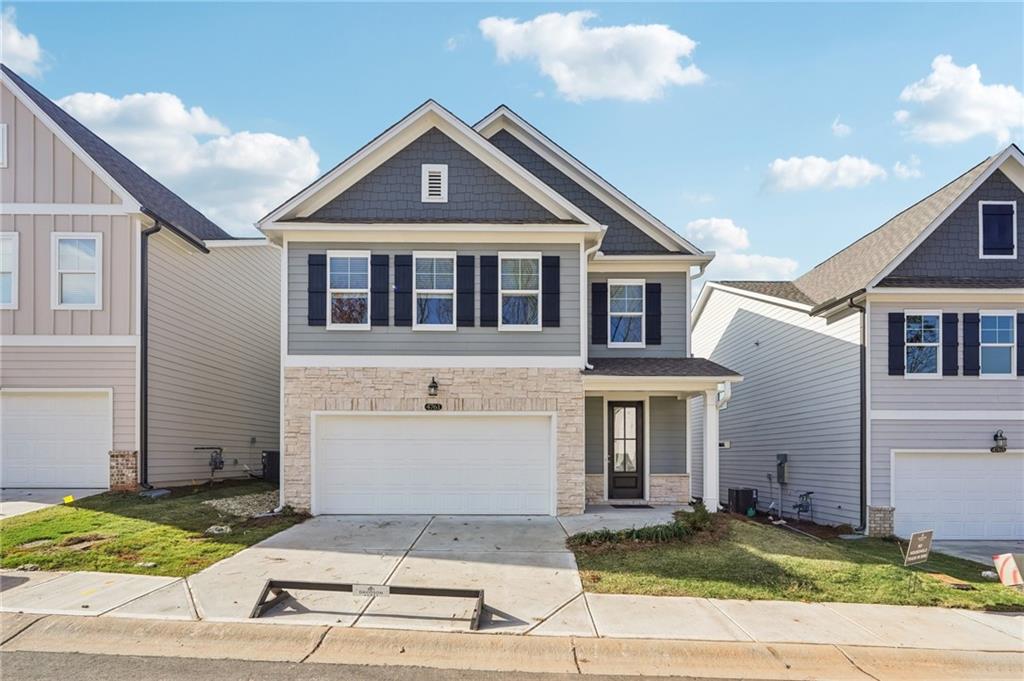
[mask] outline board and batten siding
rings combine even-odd
[[[605,344],[596,345],[591,342],[593,337],[590,309],[588,309],[588,330],[589,356],[600,358],[627,357],[684,357],[689,356],[687,323],[688,319],[687,308],[689,304],[689,278],[686,273],[674,272],[614,273],[592,272],[588,274],[589,284],[606,282],[610,280],[643,280],[647,283],[660,283],[662,288],[661,296],[662,316],[662,341],[660,345],[648,345],[644,348],[610,348]]]
[[[136,347],[50,347],[0,346],[0,389],[111,389],[113,393],[113,447],[119,450],[136,450]]]
[[[20,101],[6,85],[0,85],[0,123],[7,124],[7,143],[8,163],[6,168],[0,168],[0,203],[121,204],[120,198],[38,118]]]
[[[733,386],[731,402],[720,413],[720,441],[730,441],[730,447],[720,449],[720,495],[724,501],[729,487],[757,487],[762,508],[771,503],[767,475],[776,473],[776,455],[784,452],[789,454],[789,483],[782,487],[782,508],[788,515],[801,492],[813,491],[814,520],[827,523],[859,524],[860,434],[860,316],[853,313],[831,323],[800,311],[720,290],[713,290],[693,333],[694,353],[742,373],[744,381]],[[701,442],[696,428],[694,446]],[[703,398],[693,400],[703,409]]]
[[[210,478],[209,455],[194,453],[196,446],[224,447],[225,468],[214,477],[244,476],[247,468],[259,472],[261,450],[279,448],[280,250],[274,246],[257,246],[212,248],[208,254],[200,253],[165,231],[150,237],[149,342],[149,474],[152,484],[175,484]]]
[[[288,242],[288,353],[292,355],[435,355],[458,356],[579,356],[580,290],[580,253],[578,244],[425,244],[417,248],[404,248],[378,243],[297,243]],[[308,325],[308,254],[325,253],[330,250],[367,250],[374,254],[389,254],[389,326],[374,326],[369,330],[333,330]],[[475,325],[450,331],[415,330],[411,327],[394,326],[394,304],[395,255],[418,251],[453,251],[460,255],[475,255]],[[541,331],[501,331],[496,327],[480,327],[480,255],[496,255],[501,251],[539,252],[546,256],[560,255],[560,327],[544,327]]]
[[[963,360],[963,313],[1006,309],[1024,311],[1024,296],[1011,302],[957,303],[942,302],[941,297],[923,301],[919,299],[911,302],[892,301],[888,296],[884,301],[872,300],[870,306],[870,408],[872,416],[870,430],[871,506],[891,505],[892,450],[989,450],[995,430],[1002,429],[1009,440],[1011,448],[1017,448],[1024,439],[1024,377],[1017,376],[1011,379],[989,379],[976,376],[943,376],[937,379],[914,379],[888,375],[888,313],[909,310],[930,310],[959,313],[958,336],[958,363],[962,374]],[[964,412],[1017,412],[1017,419],[958,420],[942,417],[927,420],[916,416],[902,419],[892,412]],[[889,412],[886,416],[895,418],[879,418],[881,412]]]

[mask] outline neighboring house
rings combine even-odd
[[[704,268],[713,257],[682,238],[504,106],[471,127],[430,100],[261,220],[260,229],[282,248],[282,502],[318,513],[450,513],[529,514],[581,513],[587,503],[684,503],[690,499],[686,399],[740,379],[734,372],[691,355],[688,307],[692,268]],[[716,400],[710,400],[709,476],[717,472]]]
[[[800,492],[813,491],[814,519],[820,522],[865,526],[870,534],[906,536],[915,530],[934,529],[936,539],[1024,539],[1024,241],[1020,211],[1024,210],[1024,156],[1012,145],[909,208],[794,281],[729,281],[710,283],[702,291],[694,311],[694,351],[738,370],[746,377],[721,416],[721,487],[757,487],[762,508],[771,502],[768,474],[773,476],[774,497],[779,497],[777,454],[788,454],[788,482],[782,486],[782,510],[789,515]],[[996,435],[1005,436],[1009,448],[1001,452]]]
[[[258,469],[261,449],[278,447],[278,249],[262,239],[244,240],[231,237],[4,66],[0,99],[0,406],[2,413],[2,464],[0,486],[11,487],[128,488],[140,483],[167,485],[209,479],[209,452],[193,450],[203,446],[223,447],[225,466],[216,476],[246,475],[246,467]]]

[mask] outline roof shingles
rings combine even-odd
[[[691,357],[679,358],[663,358],[642,357],[638,358],[591,358],[590,363],[594,368],[584,373],[589,376],[629,376],[652,377],[656,376],[675,377],[739,377],[740,374],[707,359]]]

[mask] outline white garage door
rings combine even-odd
[[[895,528],[897,535],[907,537],[914,531],[934,529],[936,539],[1024,539],[1024,454],[960,453],[900,453],[895,456],[894,488]]]
[[[317,417],[313,474],[314,496],[313,513],[329,514],[553,514],[551,419],[545,416],[472,416],[448,414],[418,415],[326,415]]]

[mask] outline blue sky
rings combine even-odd
[[[797,275],[1023,134],[1024,64],[1020,38],[1024,6],[1015,4],[821,4],[453,4],[6,4],[4,59],[55,100],[79,93],[104,93],[108,99],[80,97],[67,100],[74,114],[217,220],[236,230],[320,171],[326,170],[427,98],[434,98],[471,124],[504,102],[679,232],[698,236],[699,245],[740,256],[723,259],[713,277],[783,277]],[[592,45],[608,39],[609,50],[574,49],[573,29]],[[485,35],[479,22],[489,17],[518,18]],[[545,64],[570,70],[558,83],[544,72]],[[544,26],[525,23],[551,11],[563,15]],[[641,70],[638,79],[614,75],[622,63]],[[170,93],[171,99],[121,99],[137,93]],[[694,82],[672,66],[700,69],[702,82]],[[567,14],[588,9],[595,16],[570,19]],[[638,95],[635,86],[646,78],[650,88]],[[643,27],[631,38],[622,26]],[[952,58],[932,71],[940,54]]]

